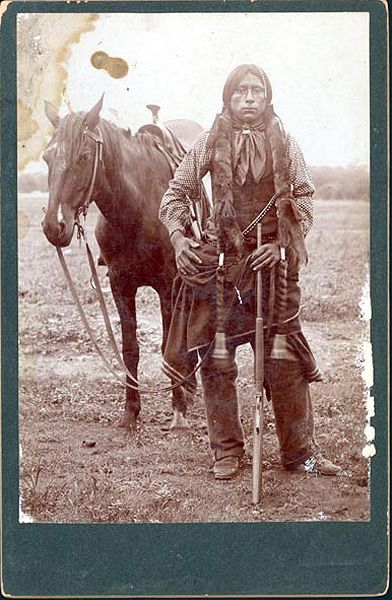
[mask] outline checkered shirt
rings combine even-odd
[[[159,217],[171,235],[177,230],[184,232],[186,227],[189,223],[189,198],[201,198],[201,180],[210,169],[212,150],[207,144],[209,132],[207,131],[201,134],[193,147],[186,155],[177,169],[174,177],[170,182],[169,187],[162,199],[159,213]],[[293,194],[302,218],[301,223],[305,237],[313,224],[313,212],[314,208],[312,197],[315,190],[314,185],[297,142],[292,136],[287,134],[287,151],[290,179],[293,186]]]

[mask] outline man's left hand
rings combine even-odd
[[[268,243],[262,245],[252,253],[250,261],[250,265],[253,270],[257,271],[261,269],[267,268],[271,268],[279,262],[280,256],[279,246],[275,243]]]

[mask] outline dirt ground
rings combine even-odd
[[[143,396],[139,430],[133,435],[118,427],[124,405],[124,390],[106,370],[83,329],[60,270],[55,251],[43,236],[39,226],[46,197],[31,194],[19,196],[19,379],[21,520],[44,522],[187,522],[238,521],[364,521],[370,519],[369,462],[361,453],[366,443],[366,392],[363,380],[363,343],[369,340],[369,326],[362,314],[368,267],[368,203],[352,201],[318,201],[316,208],[317,221],[308,239],[310,262],[302,274],[304,329],[324,376],[323,382],[311,386],[315,413],[317,442],[324,454],[342,467],[341,475],[331,478],[284,472],[281,467],[272,411],[268,402],[265,407],[263,494],[261,504],[255,508],[251,503],[251,450],[254,394],[253,381],[253,359],[250,348],[242,347],[238,353],[239,371],[238,387],[247,446],[243,470],[231,482],[215,482],[209,470],[211,462],[204,409],[200,391],[189,411],[190,431],[180,433],[167,431],[171,415],[171,400],[168,394]],[[146,288],[138,292],[138,337],[141,350],[140,378],[146,385],[157,385],[165,380],[160,370],[160,325],[158,300],[153,291]],[[103,347],[109,352],[95,291],[90,287],[85,251],[74,241],[65,254],[92,325]],[[114,327],[119,340],[119,321],[109,290],[106,294]],[[88,218],[89,237],[92,242],[95,213],[92,209]],[[102,286],[109,287],[104,268],[100,267]]]

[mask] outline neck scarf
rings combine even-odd
[[[233,169],[235,181],[242,186],[244,183],[249,172],[258,184],[265,173],[267,156],[266,143],[265,124],[268,118],[268,108],[271,104],[272,100],[272,88],[268,77],[263,69],[253,64],[244,64],[236,67],[229,75],[225,83],[223,90],[222,97],[224,109],[231,121],[233,130],[232,149]],[[229,110],[231,99],[234,93],[241,81],[247,74],[251,74],[259,79],[264,89],[266,99],[267,109],[264,121],[264,114],[261,119],[249,126],[244,126],[243,122],[232,117]]]
[[[241,122],[237,121],[232,118],[233,133],[232,146],[232,157],[233,169],[236,181],[240,186],[244,185],[247,175],[250,172],[255,182],[259,183],[266,171],[267,155],[265,130],[265,126],[263,122],[251,126],[242,124]]]

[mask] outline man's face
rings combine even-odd
[[[245,124],[251,124],[260,119],[266,107],[266,91],[260,78],[248,72],[242,79],[236,89],[233,93],[231,98],[230,105],[231,112],[234,117],[240,120]]]

